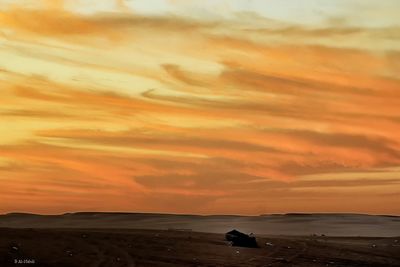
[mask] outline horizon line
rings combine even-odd
[[[198,217],[205,216],[203,217],[212,216],[227,216],[250,217],[264,216],[289,215],[356,215],[379,216],[396,217],[400,217],[400,214],[376,214],[370,213],[348,212],[298,212],[276,213],[266,213],[249,215],[243,214],[203,214],[181,213],[155,212],[146,212],[140,211],[142,212],[128,211],[78,211],[59,213],[51,213],[47,214],[43,213],[23,212],[16,211],[14,212],[0,213],[0,216],[12,215],[15,214],[27,215],[50,216],[59,216],[73,214],[80,214],[84,213],[99,214],[143,214],[166,215],[191,216],[200,216]]]

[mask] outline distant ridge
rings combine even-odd
[[[13,212],[2,214],[0,216],[19,216],[17,215],[26,216],[59,216],[92,215],[138,215],[161,216],[187,216],[210,217],[246,217],[269,216],[331,216],[378,216],[387,217],[400,218],[400,215],[382,214],[353,213],[318,213],[320,212],[312,213],[303,213],[299,212],[287,213],[270,213],[255,215],[224,214],[205,214],[207,215],[199,214],[170,213],[141,212],[124,212],[102,211],[99,212],[95,211],[79,211],[75,212],[70,212],[58,214],[45,214],[22,212]]]
[[[400,215],[381,214],[377,214],[357,213],[346,213],[342,212],[344,213],[280,213],[264,214],[258,215],[261,216],[317,216],[315,215],[320,216],[377,216],[396,217],[400,217]]]

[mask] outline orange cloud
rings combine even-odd
[[[400,213],[395,196],[400,190],[397,176],[400,163],[400,90],[396,27],[378,29],[326,25],[310,27],[270,21],[262,18],[241,22],[237,19],[209,21],[177,16],[147,16],[134,13],[125,8],[123,12],[87,14],[65,9],[62,0],[31,8],[14,6],[0,10],[1,58],[7,59],[0,62],[0,176],[2,180],[0,191],[0,212],[20,210],[46,213],[70,211],[79,209],[214,213],[253,213],[304,211],[347,211]],[[355,194],[360,199],[344,206]]]

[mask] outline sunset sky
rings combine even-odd
[[[78,211],[117,211],[216,214],[252,214],[298,212],[351,212],[381,214],[400,214],[400,1],[395,0],[126,0],[0,0],[0,213],[27,212],[48,214]]]

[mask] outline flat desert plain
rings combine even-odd
[[[301,214],[254,216],[207,216],[115,213],[79,213],[54,216],[44,216],[25,214],[12,214],[0,216],[0,266],[38,266],[49,267],[102,266],[106,267],[121,266],[295,266],[309,267],[320,266],[394,267],[400,265],[399,217],[340,214]],[[255,233],[260,248],[250,248],[234,247],[224,240],[224,231],[234,229]],[[287,229],[287,233],[282,232]]]

